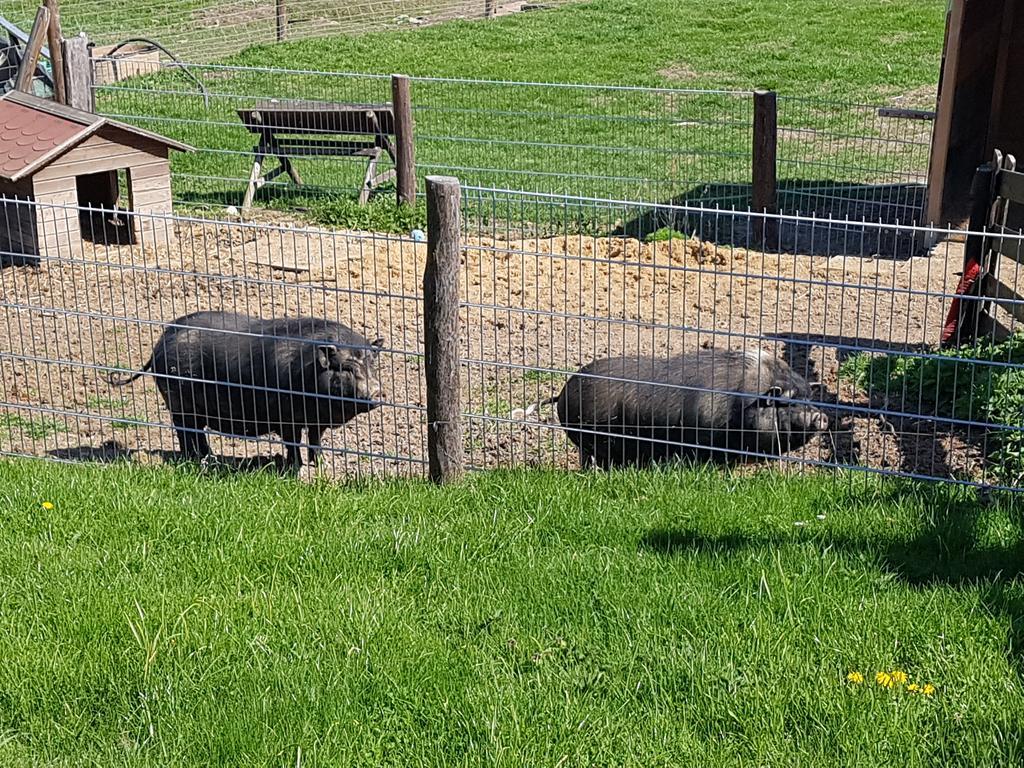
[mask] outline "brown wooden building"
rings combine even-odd
[[[995,149],[1015,155],[1024,166],[1024,0],[950,0],[929,176],[926,221],[939,225],[962,224],[968,214],[971,182],[976,168],[991,158]]]
[[[14,90],[0,98],[0,262],[22,262],[43,256],[65,256],[79,252],[83,235],[99,241],[111,241],[104,224],[119,209],[122,231],[116,233],[118,242],[135,242],[145,245],[167,245],[173,239],[172,223],[158,216],[131,216],[136,214],[170,214],[171,208],[169,150],[191,151],[189,146],[131,126]],[[110,215],[79,214],[74,206],[87,206],[111,211]],[[127,201],[119,192],[127,190]]]

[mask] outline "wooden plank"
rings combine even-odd
[[[28,93],[32,93],[32,85],[41,52],[47,36],[50,20],[50,14],[45,6],[39,6],[35,19],[18,71],[15,83],[16,90]]]
[[[888,107],[883,107],[876,110],[879,117],[915,120],[932,121],[936,118],[936,112],[932,110],[928,110]]]
[[[998,306],[1013,316],[1019,322],[1024,323],[1024,297],[999,281],[992,274],[986,274],[982,281],[982,287],[983,295],[991,297]]]
[[[112,155],[103,157],[67,162],[49,167],[40,172],[35,178],[42,180],[61,179],[71,179],[84,174],[104,171],[128,169],[132,167],[131,159]]]
[[[992,250],[1017,262],[1024,264],[1024,239],[1022,239],[1020,231],[1007,227],[998,226],[989,237]]]
[[[459,287],[461,248],[461,195],[459,182],[456,178],[431,176],[426,179],[428,231],[427,259],[423,278],[424,338],[424,361],[426,385],[428,466],[430,479],[437,484],[457,481],[463,474],[464,448],[461,418]]]
[[[292,101],[283,100],[268,102],[260,102],[253,108],[236,110],[240,119],[248,130],[257,134],[265,133],[269,128],[276,134],[334,134],[375,135],[376,127],[367,120],[367,111],[372,113],[381,129],[388,134],[394,134],[394,118],[391,106],[386,104],[368,104]]]
[[[171,198],[170,189],[162,189],[138,190],[133,188],[131,202],[133,210],[144,213],[147,210],[155,211],[157,205],[164,203],[170,204]]]
[[[131,166],[129,170],[133,178],[141,180],[146,179],[169,177],[170,171],[169,162],[165,160],[156,160],[152,162]]]
[[[1003,170],[998,173],[996,194],[1001,197],[1015,204],[1024,205],[1024,173],[1016,171]]]
[[[66,95],[65,103],[71,107],[88,112],[94,112],[92,61],[87,38],[83,35],[62,41]]]
[[[397,173],[397,200],[400,205],[414,205],[416,196],[416,179],[414,145],[414,126],[412,110],[409,78],[401,75],[392,75],[392,96],[395,121],[395,149],[392,153]]]

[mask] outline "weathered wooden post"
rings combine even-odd
[[[396,153],[396,172],[397,200],[399,205],[414,205],[416,194],[416,178],[414,144],[414,125],[412,112],[409,77],[402,75],[392,75],[392,106],[395,123]]]
[[[753,143],[752,162],[752,206],[755,214],[774,214],[778,213],[777,160],[778,131],[777,126],[777,95],[774,91],[764,90],[756,90],[754,95]],[[761,215],[763,247],[776,248],[778,243],[778,221],[766,215]]]
[[[54,89],[54,98],[58,103],[66,104],[65,74],[63,60],[62,42],[63,38],[61,27],[59,8],[59,0],[45,0],[45,5],[50,14],[50,20],[48,28],[48,45],[52,69]]]
[[[40,54],[47,37],[49,28],[50,14],[45,6],[40,6],[37,12],[33,26],[27,42],[25,52],[18,69],[15,84],[15,89],[22,92],[31,93],[33,89],[32,85]]]
[[[93,63],[88,39],[82,34],[76,37],[64,40],[62,44],[66,94],[66,105],[89,112],[94,112],[93,71]]]
[[[423,281],[425,341],[425,364],[427,404],[427,442],[430,479],[437,484],[456,481],[462,476],[464,451],[461,418],[459,336],[459,278],[461,247],[461,193],[459,181],[453,177],[427,176],[426,183],[428,240],[427,258]]]
[[[287,11],[286,0],[276,0],[276,41],[281,42],[285,40],[287,33]]]

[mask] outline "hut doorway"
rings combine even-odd
[[[104,245],[134,244],[136,240],[130,216],[133,209],[131,177],[129,168],[80,175],[76,177],[77,204],[83,208],[79,217],[81,234],[84,240]]]

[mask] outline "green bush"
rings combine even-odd
[[[1006,364],[1024,364],[1024,335],[1015,335],[1000,343],[980,342],[972,346],[940,351],[928,357],[863,353],[850,358],[840,366],[840,375],[853,381],[870,395],[899,410],[1000,425],[992,428],[991,472],[1001,482],[1017,485],[1024,477],[1024,433],[1013,428],[1024,428],[1024,370]]]

